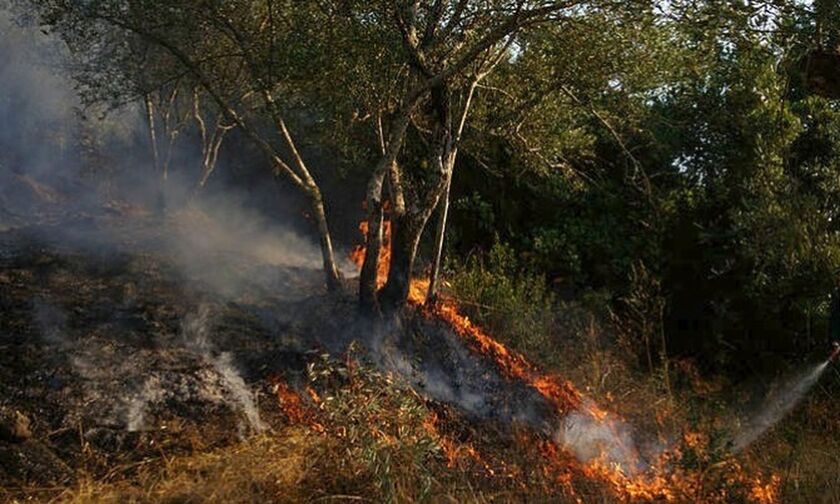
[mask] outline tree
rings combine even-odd
[[[283,104],[285,79],[289,71],[287,54],[279,50],[289,33],[287,10],[314,8],[293,2],[213,2],[207,4],[188,1],[164,2],[157,0],[141,0],[126,2],[99,0],[85,3],[54,1],[38,3],[44,24],[57,32],[81,59],[85,59],[91,74],[86,87],[99,92],[112,91],[124,95],[126,88],[135,89],[137,81],[160,70],[169,80],[186,76],[208,96],[225,120],[217,125],[223,129],[235,125],[271,162],[274,172],[283,175],[307,196],[320,240],[326,282],[329,288],[337,288],[340,283],[321,191],[301,154],[287,121]],[[153,47],[166,64],[155,64],[152,70],[133,71],[123,48],[134,44]],[[211,159],[216,148],[212,138],[208,145]],[[120,75],[120,80],[109,79],[110,74]]]
[[[193,91],[192,106],[192,116],[197,126],[201,143],[202,158],[201,163],[201,173],[195,189],[197,191],[206,187],[210,177],[213,173],[217,164],[219,151],[226,135],[230,130],[235,128],[235,124],[227,122],[225,114],[220,112],[213,107],[208,112],[202,104],[202,94],[199,87],[195,87]],[[205,116],[211,114],[210,118]]]
[[[439,0],[434,2],[389,2],[379,5],[351,4],[343,19],[356,27],[353,31],[363,31],[369,21],[378,30],[386,29],[392,39],[400,40],[399,50],[393,59],[401,70],[399,86],[400,92],[387,122],[383,153],[375,165],[368,184],[367,203],[369,228],[366,253],[361,276],[360,301],[369,308],[379,302],[391,307],[400,307],[406,300],[419,241],[428,220],[448,186],[477,84],[500,61],[514,56],[512,49],[523,32],[546,22],[570,25],[581,22],[593,11],[615,7],[615,3],[574,1],[558,2],[496,1],[492,2]],[[377,293],[375,278],[380,247],[384,181],[389,170],[393,170],[408,134],[423,143],[425,152],[421,162],[399,162],[400,169],[394,193],[402,195],[405,205],[392,211],[392,244],[391,265],[387,281],[381,292]]]

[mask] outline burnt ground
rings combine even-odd
[[[236,383],[225,376],[223,366],[227,361],[256,392],[256,401],[264,392],[260,379],[273,371],[300,372],[303,368],[302,347],[292,328],[276,320],[272,327],[260,320],[256,305],[250,309],[202,290],[199,284],[188,281],[152,254],[86,250],[46,243],[21,230],[4,233],[0,275],[0,406],[23,412],[31,421],[32,438],[24,442],[0,441],[0,485],[50,485],[70,480],[84,450],[94,450],[101,455],[102,471],[116,462],[143,458],[150,451],[158,452],[162,444],[173,450],[192,448],[196,438],[210,446],[232,442],[249,427]],[[199,341],[205,334],[190,335],[185,323],[204,306],[213,307],[209,341]],[[258,405],[262,416],[272,417],[272,401]]]
[[[503,379],[494,366],[466,348],[444,325],[413,314],[399,321],[372,323],[357,317],[351,285],[344,294],[326,294],[318,269],[265,263],[239,253],[215,250],[184,260],[166,246],[167,225],[153,218],[131,220],[86,218],[76,222],[16,228],[0,232],[0,417],[14,419],[17,410],[31,423],[22,435],[0,432],[0,489],[47,487],[71,483],[81,469],[91,475],[106,475],[112,467],[141,463],[146,457],[192,451],[231,444],[252,432],[284,422],[268,378],[279,374],[294,385],[304,380],[309,353],[315,350],[341,354],[352,340],[362,341],[374,362],[402,376],[409,385],[433,400],[451,404],[471,417],[507,422],[515,420],[548,430],[552,421],[548,406],[529,387]]]

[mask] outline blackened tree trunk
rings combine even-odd
[[[416,253],[423,227],[421,223],[414,219],[404,217],[392,222],[391,234],[391,262],[387,282],[380,294],[381,305],[388,310],[398,308],[404,305],[408,297],[412,272]]]
[[[387,281],[380,294],[379,301],[383,309],[390,311],[397,310],[403,307],[408,299],[412,275],[418,247],[423,232],[435,205],[428,205],[420,211],[415,213],[408,213],[392,221],[391,233],[391,262]],[[443,188],[442,183],[440,188],[436,190],[438,199]]]
[[[387,143],[384,147],[382,156],[375,167],[367,188],[366,201],[368,213],[368,229],[365,254],[364,260],[360,274],[359,295],[360,308],[364,312],[373,313],[379,310],[377,295],[377,277],[379,256],[382,244],[383,203],[382,198],[384,185],[386,176],[390,173],[392,185],[395,181],[394,174],[396,160],[403,143],[417,97],[399,111],[392,121]],[[392,188],[392,193],[399,193],[398,188]]]
[[[404,191],[407,195],[405,213],[392,222],[392,239],[391,264],[387,282],[380,297],[380,301],[384,309],[399,309],[407,302],[416,254],[420,239],[427,223],[446,189],[452,165],[449,161],[454,148],[451,123],[449,90],[445,82],[431,89],[430,98],[434,116],[434,126],[430,148],[430,170],[412,172],[406,176]]]
[[[360,273],[359,300],[362,310],[372,314],[378,309],[378,302],[376,298],[380,253],[383,241],[382,230],[384,216],[383,207],[381,200],[368,198],[368,225],[366,250],[374,251],[377,253],[366,253],[364,259]]]

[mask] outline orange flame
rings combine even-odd
[[[316,420],[317,415],[317,411],[305,403],[302,397],[289,386],[286,381],[280,377],[275,375],[269,379],[282,409],[289,421],[294,424],[306,425],[314,431],[321,433],[325,432],[323,425]],[[320,400],[316,392],[308,386],[307,391],[312,401],[317,404]]]
[[[439,426],[442,421],[435,411],[430,411],[424,422],[424,428],[438,440],[447,462],[448,467],[453,468],[457,466],[459,459],[466,456],[480,463],[483,462],[479,454],[472,444],[468,443],[458,443],[450,437],[440,432]]]
[[[390,220],[384,219],[382,225],[382,245],[379,252],[379,256],[377,268],[377,288],[381,288],[387,279],[388,273],[390,268],[391,254],[391,224]],[[366,251],[366,243],[369,230],[369,225],[367,221],[362,221],[359,225],[359,230],[364,238],[364,243],[353,248],[349,254],[349,259],[361,269]],[[387,211],[389,207],[387,200],[383,206],[383,211]]]
[[[691,472],[674,468],[681,454],[678,448],[662,453],[645,474],[634,474],[617,464],[609,462],[605,451],[597,460],[582,464],[581,471],[588,477],[606,482],[617,496],[625,500],[661,500],[672,502],[690,500],[698,502],[730,502],[733,497],[727,488],[736,484],[748,489],[746,500],[760,504],[771,504],[780,501],[781,478],[774,474],[767,479],[748,475],[740,465],[731,460],[726,461],[727,469],[726,485],[710,492],[705,489],[704,481],[705,473],[701,471]],[[408,301],[428,316],[444,321],[477,352],[493,360],[505,376],[528,384],[540,393],[555,408],[561,417],[576,410],[587,414],[613,431],[617,431],[617,418],[589,401],[583,401],[582,395],[571,382],[552,375],[543,374],[520,354],[509,349],[470,321],[468,317],[459,312],[457,302],[442,295],[432,307],[425,304],[429,283],[427,278],[411,279]],[[572,493],[570,467],[554,442],[540,442],[540,451],[549,462],[545,469],[555,471],[557,482]],[[465,443],[460,446],[447,436],[440,435],[441,445],[451,468],[464,454],[481,463],[481,456],[471,444]],[[383,246],[380,252],[376,283],[380,287],[385,283],[390,265],[390,222],[386,220],[383,224]],[[685,447],[707,450],[708,439],[699,434],[686,434]],[[353,249],[349,258],[361,268],[365,253],[364,244]],[[426,423],[428,431],[437,433],[438,417],[432,413]],[[368,225],[364,221],[358,226],[363,235],[367,237]],[[493,473],[487,465],[488,473]]]

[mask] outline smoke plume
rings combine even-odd
[[[212,313],[209,305],[200,305],[197,312],[191,314],[186,317],[183,324],[183,337],[188,347],[197,353],[217,371],[222,378],[223,384],[244,416],[251,428],[256,431],[263,431],[266,427],[260,417],[253,395],[239,372],[234,365],[230,352],[215,353],[211,339],[212,321]]]

